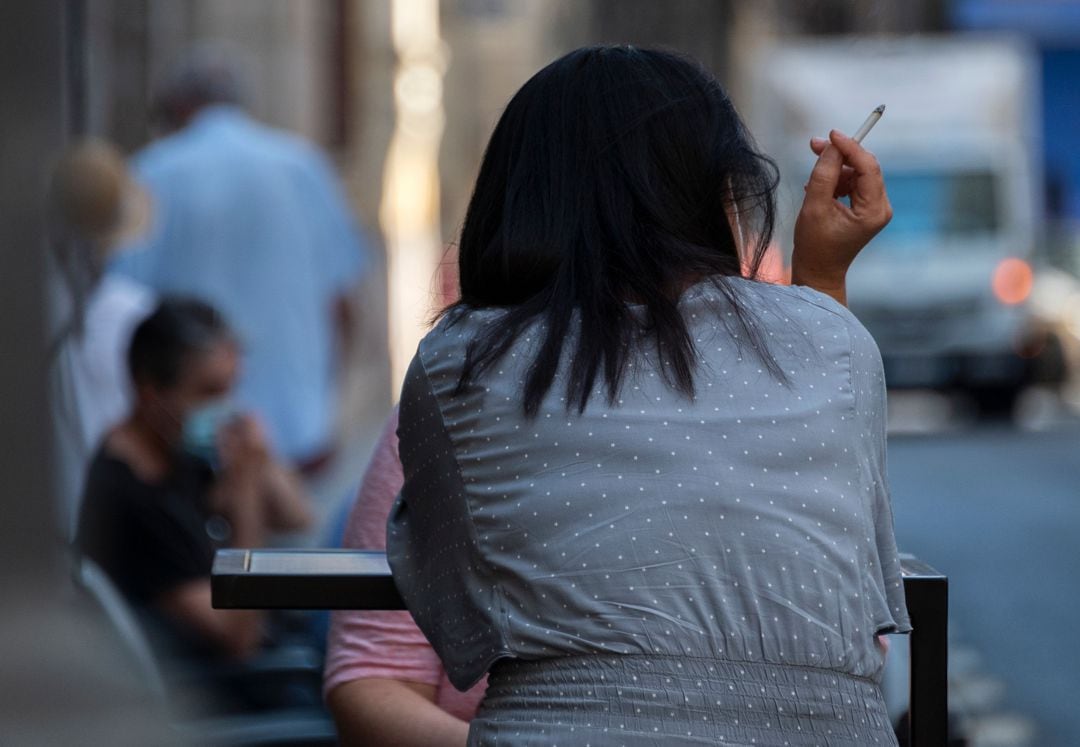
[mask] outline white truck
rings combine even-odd
[[[1041,178],[1039,169],[1038,84],[1034,59],[1022,43],[1006,38],[910,37],[787,42],[763,51],[752,68],[750,121],[763,149],[777,160],[782,179],[779,200],[782,237],[788,237],[814,158],[807,145],[810,135],[826,136],[831,127],[852,133],[877,104],[887,104],[885,115],[864,142],[881,161],[894,211],[893,221],[861,254],[849,272],[849,306],[873,334],[883,354],[889,385],[901,387],[963,387],[982,405],[996,409],[1008,408],[1033,374],[1037,335],[1028,304],[1032,283],[1031,258],[1041,230]]]

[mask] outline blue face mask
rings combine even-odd
[[[229,399],[215,399],[190,411],[185,418],[183,424],[182,443],[186,452],[202,459],[215,468],[220,465],[217,445],[218,435],[222,427],[235,416],[237,411]]]

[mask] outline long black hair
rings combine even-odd
[[[691,397],[694,392],[695,345],[677,304],[686,284],[706,278],[724,293],[746,335],[773,373],[782,375],[726,278],[756,273],[773,234],[777,172],[773,162],[758,151],[720,83],[696,62],[671,52],[622,46],[597,46],[572,51],[535,74],[510,100],[486,149],[459,242],[460,301],[446,309],[451,324],[472,308],[504,308],[470,344],[458,391],[500,359],[527,325],[542,319],[544,329],[525,383],[524,411],[533,417],[552,385],[568,338],[574,340],[565,403],[583,412],[602,371],[610,402],[616,398],[625,368],[643,336],[656,345],[668,383]],[[731,227],[735,219],[752,244],[740,247]],[[629,306],[630,301],[644,306],[644,322]],[[576,312],[581,323],[570,329]]]

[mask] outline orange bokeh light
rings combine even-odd
[[[1008,305],[1015,305],[1023,302],[1028,298],[1032,290],[1034,280],[1032,269],[1028,263],[1018,258],[1005,258],[995,269],[992,280],[992,289],[995,296],[1001,303]]]

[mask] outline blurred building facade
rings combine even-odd
[[[200,40],[227,41],[247,58],[251,110],[259,119],[303,134],[330,151],[340,168],[358,215],[383,263],[359,298],[365,312],[361,343],[353,359],[344,412],[353,421],[377,417],[396,396],[396,386],[433,312],[451,299],[455,283],[453,247],[487,138],[508,97],[539,67],[564,52],[586,43],[613,42],[669,46],[695,56],[720,77],[742,109],[749,107],[750,66],[762,47],[799,36],[950,33],[1005,28],[1035,40],[1043,51],[1043,98],[1045,130],[1049,215],[1076,223],[1080,213],[1080,167],[1076,161],[1068,91],[1080,73],[1077,57],[1080,17],[1074,3],[983,0],[916,0],[900,3],[877,0],[669,0],[319,0],[185,0],[88,0],[80,5],[82,65],[74,68],[71,115],[78,129],[109,137],[131,152],[153,136],[151,99],[156,79],[183,48]]]
[[[385,263],[363,290],[364,323],[360,351],[354,358],[344,411],[360,417],[377,415],[395,396],[396,385],[433,311],[451,299],[454,285],[452,242],[456,238],[487,137],[508,98],[538,68],[560,54],[582,44],[603,41],[666,45],[689,52],[717,71],[724,70],[730,50],[726,40],[735,4],[726,0],[680,0],[671,3],[552,0],[235,0],[226,4],[207,0],[86,0],[74,15],[69,114],[73,131],[106,137],[132,153],[155,136],[153,92],[164,71],[188,46],[205,41],[228,44],[244,61],[248,108],[258,119],[302,134],[328,150],[337,162],[359,219]],[[420,115],[409,120],[412,105]]]
[[[343,440],[356,420],[375,421],[384,415],[389,396],[389,371],[386,365],[386,289],[377,227],[382,161],[393,123],[392,95],[386,83],[393,75],[393,52],[387,36],[390,11],[389,3],[361,3],[344,0],[239,0],[227,3],[199,0],[178,3],[161,0],[90,0],[73,4],[69,19],[68,112],[71,132],[109,138],[129,154],[135,152],[159,134],[154,109],[154,93],[165,71],[192,45],[210,43],[227,47],[240,64],[245,107],[260,121],[301,134],[328,152],[336,163],[360,225],[365,228],[376,262],[354,301],[360,313],[343,388],[345,395],[340,426]]]

